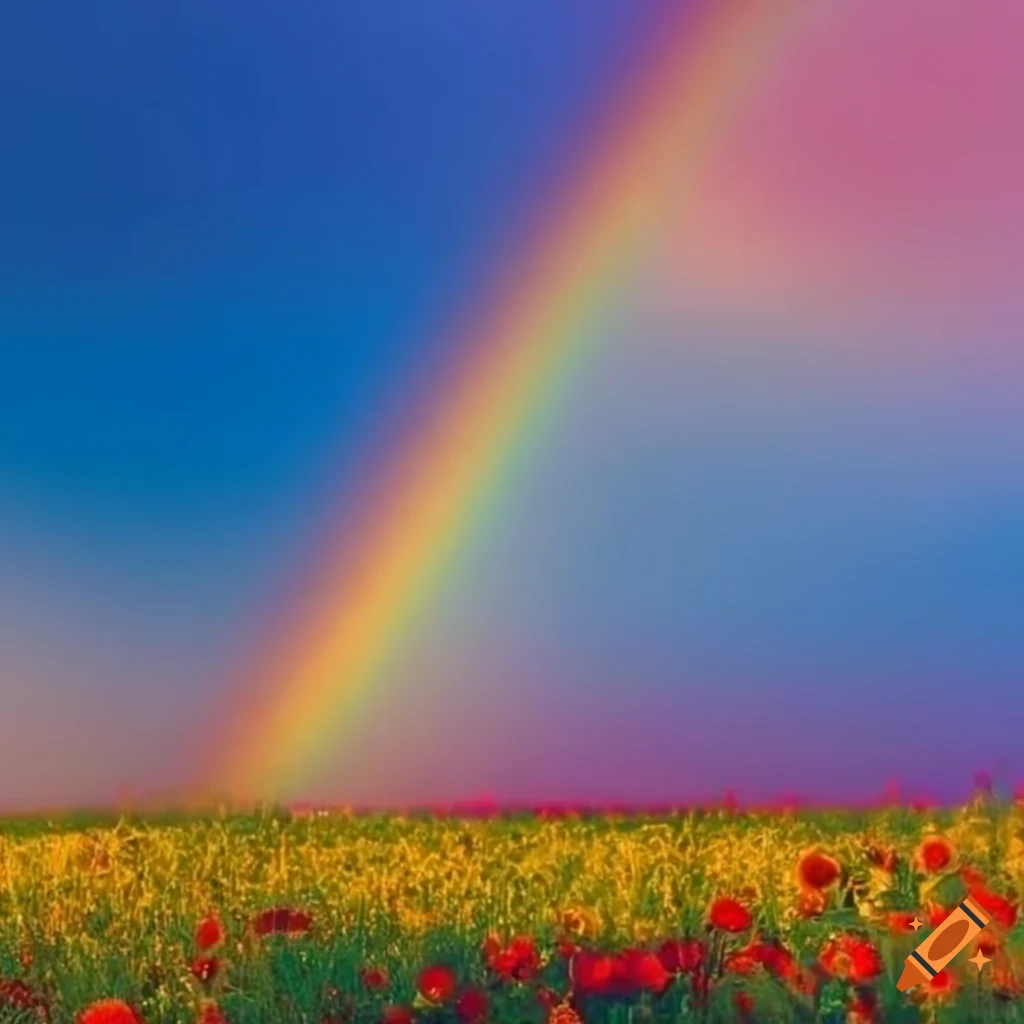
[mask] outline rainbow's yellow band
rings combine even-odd
[[[257,670],[242,673],[227,728],[221,733],[204,789],[240,799],[288,798],[320,766],[328,744],[338,741],[354,698],[371,690],[389,671],[423,605],[453,566],[461,543],[496,498],[535,424],[556,400],[594,339],[589,327],[645,248],[667,209],[685,201],[688,181],[776,48],[797,6],[788,0],[704,0],[698,3],[676,3],[655,53],[598,144],[581,163],[581,171],[540,214],[534,245],[516,260],[495,304],[484,310],[465,335],[464,359],[437,391],[432,417],[390,458],[382,459],[382,477],[366,487],[366,509],[353,525],[348,523],[319,561],[319,578],[290,627],[254,659]]]

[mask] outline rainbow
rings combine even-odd
[[[452,372],[438,384],[428,416],[383,463],[381,478],[365,483],[366,501],[354,519],[347,519],[318,561],[318,576],[292,625],[258,660],[258,679],[250,677],[233,697],[230,727],[218,738],[208,781],[209,791],[241,800],[288,799],[320,767],[329,744],[336,741],[358,698],[385,679],[429,599],[456,565],[459,551],[502,492],[512,466],[520,460],[594,341],[593,324],[625,281],[668,209],[687,197],[687,182],[778,41],[793,5],[775,0],[706,0],[702,3],[673,4],[669,23],[660,27],[654,51],[579,163],[538,216],[536,227],[491,301],[472,316]]]

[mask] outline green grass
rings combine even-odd
[[[886,1021],[1024,1020],[1024,1000],[1009,998],[1022,928],[1004,929],[999,953],[981,974],[961,956],[953,969],[960,988],[951,1000],[908,998],[895,991],[894,981],[916,938],[892,933],[886,914],[956,898],[965,865],[984,873],[986,886],[1012,906],[1024,890],[1024,815],[1014,805],[978,805],[939,814],[902,809],[781,816],[705,812],[660,818],[595,816],[547,820],[520,815],[490,820],[340,815],[292,820],[283,812],[227,818],[178,815],[135,819],[98,814],[0,822],[0,978],[21,980],[44,999],[54,1022],[73,1021],[89,1003],[105,997],[128,1000],[149,1024],[194,1021],[204,1000],[215,1000],[232,1024],[303,1021],[378,1021],[386,1003],[414,1004],[418,970],[433,961],[453,966],[462,985],[486,988],[499,1024],[546,1020],[537,990],[549,987],[560,1000],[572,994],[567,960],[558,953],[559,940],[611,954],[631,946],[655,949],[666,939],[697,937],[709,946],[709,995],[702,1004],[690,975],[676,978],[662,996],[642,992],[579,999],[576,1005],[588,1022],[738,1020],[737,993],[753,997],[752,1021],[847,1020],[854,987],[817,965],[823,948],[833,934],[854,933],[879,948],[885,970],[867,983]],[[779,940],[798,959],[814,991],[799,992],[761,967],[748,977],[723,968],[723,961],[756,934]],[[547,964],[529,983],[501,983],[485,965],[480,945],[489,932],[533,937]],[[843,866],[819,914],[802,914],[796,862],[811,847],[820,847]],[[228,937],[216,954],[224,963],[213,984],[203,985],[191,973],[196,922],[209,911],[221,918]],[[276,905],[311,913],[314,929],[300,938],[253,936],[254,915]],[[717,895],[736,895],[754,914],[750,930],[734,936],[707,931],[708,906]],[[913,856],[924,835],[945,835],[955,848],[955,861],[935,877],[917,869]],[[370,964],[386,968],[390,979],[386,992],[367,992],[358,972]],[[891,874],[872,865],[870,850],[892,848],[900,864]],[[418,1008],[419,1021],[454,1020],[453,1008]]]

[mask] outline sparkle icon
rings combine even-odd
[[[923,926],[923,922],[915,916],[913,920],[910,922],[910,926],[915,932],[919,930]]]
[[[986,957],[979,948],[974,956],[967,961],[974,964],[978,967],[979,972],[981,971],[985,963],[990,962],[990,958]]]

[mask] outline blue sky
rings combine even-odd
[[[13,713],[0,723],[0,804],[105,800],[121,785],[170,786],[239,653],[249,651],[311,556],[332,495],[349,495],[424,371],[442,357],[435,331],[480,284],[551,175],[573,155],[580,126],[612,96],[645,37],[653,1],[391,5],[373,3],[71,4],[42,1],[5,11],[0,27],[0,491],[0,671]],[[786,348],[814,330],[775,311],[774,321],[648,314],[639,294],[569,398],[561,419],[424,630],[419,666],[395,681],[320,793],[347,795],[364,764],[355,794],[382,800],[489,788],[512,798],[521,782],[532,795],[639,798],[664,756],[661,797],[748,785],[791,790],[816,775],[844,797],[873,792],[893,773],[952,793],[974,767],[1019,768],[1010,721],[1024,709],[1019,611],[1024,594],[1024,486],[1018,476],[1022,420],[1006,376],[1019,365],[1002,340],[990,341],[988,362],[884,374],[885,359],[860,376],[840,361]],[[922,766],[933,731],[919,709],[935,692],[962,708],[970,686],[984,691],[990,746],[979,740],[936,781]],[[481,724],[478,745],[461,761],[442,736],[426,741],[392,716],[442,698],[459,704],[458,729],[507,704],[523,730]],[[904,754],[854,771],[854,734],[877,723],[888,750],[913,733]],[[910,327],[865,339],[836,312],[837,350],[870,344],[909,352]],[[399,733],[416,749],[419,778],[390,774],[379,739]],[[582,766],[568,781],[542,747],[566,721],[583,723],[567,748]],[[29,776],[19,768],[44,736],[65,753]],[[716,761],[713,740],[730,738],[730,721],[744,738],[740,762]],[[680,742],[693,752],[685,763],[671,759]]]

